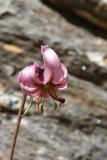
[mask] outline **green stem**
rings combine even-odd
[[[9,160],[13,160],[13,156],[16,142],[19,129],[22,117],[21,119],[22,114],[23,116],[24,109],[26,98],[26,94],[23,94],[23,96],[21,106],[19,110],[19,111],[16,124],[13,138],[12,142],[11,147],[10,153]]]

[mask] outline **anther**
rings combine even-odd
[[[41,105],[41,110],[40,110],[43,115],[44,110],[43,109],[43,105]]]
[[[36,107],[36,111],[39,112],[40,112],[40,109],[38,105]]]
[[[65,99],[60,97],[58,99],[59,102],[64,103],[65,103]]]

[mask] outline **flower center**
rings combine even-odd
[[[49,83],[46,83],[44,86],[45,89],[48,89],[50,85]]]
[[[54,101],[57,101],[61,103],[59,105],[63,103],[65,103],[65,99],[57,96],[57,95],[52,84],[48,82],[48,84],[47,82],[44,86],[43,84],[43,88],[47,91],[46,92],[50,93],[49,94],[52,98],[54,102],[55,107],[54,110],[56,110],[58,106],[56,102]],[[43,95],[39,96],[41,97],[37,97],[37,105],[36,110],[41,113],[43,113],[43,110],[45,98],[43,99],[43,103],[42,101]],[[42,102],[42,105],[39,104]]]

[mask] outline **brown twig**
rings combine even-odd
[[[16,142],[19,129],[21,120],[22,119],[21,116],[23,115],[24,109],[26,98],[26,94],[23,94],[23,96],[21,106],[19,110],[19,111],[16,124],[13,138],[13,141],[12,141],[10,153],[9,160],[13,160],[13,156]]]

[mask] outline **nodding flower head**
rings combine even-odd
[[[68,80],[68,76],[67,69],[64,64],[61,63],[56,53],[46,45],[47,46],[41,46],[41,50],[43,58],[44,64],[44,65],[41,69],[40,65],[35,62],[34,63],[33,65],[25,67],[19,74],[18,77],[18,81],[20,85],[23,92],[31,97],[37,97],[37,110],[43,112],[43,110],[44,100],[49,97],[53,97],[52,98],[54,101],[55,105],[55,109],[57,108],[57,104],[56,104],[55,100],[61,102],[59,103],[64,103],[65,101],[65,99],[57,96],[56,92],[60,91],[66,88],[67,86]],[[39,104],[41,103],[42,99],[44,99],[40,110]]]

